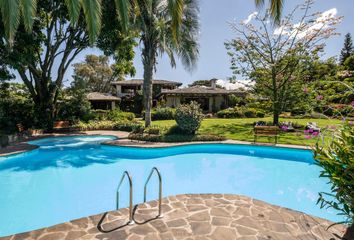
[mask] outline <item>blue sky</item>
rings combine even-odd
[[[200,44],[200,55],[197,67],[192,73],[185,71],[182,65],[178,64],[176,68],[170,68],[169,61],[166,57],[158,58],[157,72],[155,74],[155,79],[166,79],[179,81],[185,84],[189,84],[195,80],[217,78],[225,79],[231,75],[229,60],[224,45],[225,41],[232,38],[233,34],[227,22],[234,21],[239,22],[247,18],[249,14],[257,10],[254,4],[254,0],[200,0],[200,19],[201,23]],[[354,35],[354,0],[316,0],[314,7],[314,11],[325,11],[336,7],[338,16],[345,16],[342,22],[338,27],[338,31],[342,36],[335,36],[327,40],[326,57],[334,56],[338,55],[343,45],[344,34],[348,32]],[[137,73],[135,77],[140,78],[144,75],[141,61],[139,48],[134,63],[136,67]],[[304,2],[301,0],[285,0],[284,14],[290,11],[294,6]],[[95,49],[87,49],[77,58],[75,62],[81,62],[85,55],[90,53],[99,54],[99,51]],[[65,77],[70,81],[72,73],[71,68]]]

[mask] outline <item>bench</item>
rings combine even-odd
[[[254,129],[254,143],[256,143],[258,135],[259,136],[264,136],[271,137],[275,137],[275,144],[277,144],[279,129],[279,127],[277,126],[255,126]]]

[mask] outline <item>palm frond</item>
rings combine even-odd
[[[19,0],[1,0],[0,3],[2,18],[5,31],[5,35],[11,45],[13,41],[15,34],[19,24],[20,18],[20,9]]]
[[[37,8],[37,0],[21,0],[21,9],[23,20],[23,22],[25,27],[28,32],[32,31],[33,22],[34,20]]]
[[[176,42],[179,34],[179,29],[182,22],[184,6],[184,0],[168,0],[168,7],[172,20],[171,28],[174,39],[175,39]]]
[[[101,19],[102,13],[101,4],[101,0],[82,0],[82,7],[84,11],[85,18],[87,27],[87,30],[89,33],[90,42],[93,43],[97,37],[100,31],[101,25]]]
[[[116,9],[117,11],[117,15],[119,19],[124,30],[127,31],[129,26],[129,17],[130,5],[130,1],[128,0],[115,0]]]
[[[274,20],[275,23],[278,24],[280,23],[280,21],[282,13],[283,6],[284,0],[269,0],[269,8],[270,14]],[[263,7],[265,2],[265,0],[255,0],[255,3],[257,7]]]
[[[67,7],[69,15],[70,20],[72,25],[76,24],[79,18],[81,7],[81,1],[77,0],[65,0],[65,3]]]
[[[255,3],[257,7],[262,7],[264,4],[264,0],[255,0]]]
[[[280,23],[281,15],[283,7],[283,0],[271,0],[270,7],[270,11],[271,15],[274,19],[275,23]]]

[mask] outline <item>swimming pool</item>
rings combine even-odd
[[[326,180],[318,177],[320,169],[314,164],[310,151],[280,148],[244,145],[212,144],[189,145],[174,147],[153,149],[102,145],[99,143],[116,138],[111,136],[76,136],[50,138],[34,141],[30,144],[40,145],[39,149],[8,157],[0,157],[0,236],[27,231],[114,209],[116,188],[124,169],[132,174],[134,189],[134,203],[143,202],[143,189],[145,180],[152,167],[156,166],[161,172],[163,180],[163,196],[187,193],[225,193],[245,195],[274,204],[297,210],[334,221],[343,220],[334,213],[319,208],[316,204],[318,192],[330,190]],[[157,199],[157,179],[153,177],[148,189],[148,199]],[[121,206],[128,206],[128,185],[124,184],[121,190]]]

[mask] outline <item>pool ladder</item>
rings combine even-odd
[[[146,221],[142,223],[140,223],[134,220],[134,209],[136,209],[138,205],[137,204],[133,210],[133,186],[132,179],[128,171],[124,171],[122,175],[121,179],[117,188],[116,197],[116,210],[119,210],[120,188],[125,178],[128,178],[129,188],[129,220],[127,224],[125,225],[131,225],[135,223],[140,224],[142,224],[151,220],[162,217],[162,207],[161,209],[162,203],[162,180],[160,172],[155,166],[151,170],[149,175],[145,183],[144,188],[144,203],[146,202],[147,198],[146,199],[147,191],[147,186],[153,174],[156,173],[158,177],[159,183],[159,189],[158,210],[158,215],[154,218]]]

